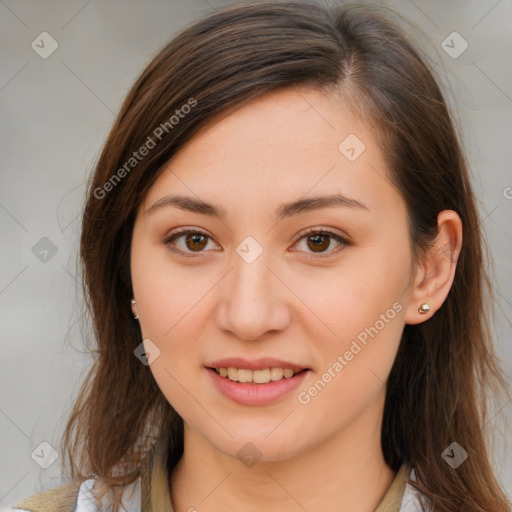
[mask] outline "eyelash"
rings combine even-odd
[[[199,234],[205,236],[211,240],[213,240],[207,233],[201,230],[197,229],[184,228],[167,237],[162,240],[162,243],[167,246],[172,252],[192,258],[201,256],[203,251],[201,251],[195,254],[188,253],[172,246],[172,242],[184,235],[191,234]],[[301,235],[297,242],[312,235],[326,235],[341,243],[342,245],[347,246],[352,245],[349,241],[335,232],[321,228],[321,229],[314,228]],[[339,246],[338,248],[328,252],[320,253],[309,253],[310,255],[305,257],[312,259],[317,259],[331,256],[334,252],[338,252]]]

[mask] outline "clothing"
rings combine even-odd
[[[123,507],[126,512],[173,512],[169,490],[170,472],[168,465],[168,440],[166,436],[158,441],[147,455],[142,464],[140,477],[125,488],[123,495]],[[73,482],[29,496],[19,501],[12,507],[0,510],[0,512],[103,512],[103,507],[98,509],[89,491],[94,485],[95,479],[91,478],[78,485]],[[423,502],[418,491],[407,482],[410,477],[414,480],[414,472],[408,464],[403,464],[400,468],[382,500],[374,512],[424,512],[428,510]]]

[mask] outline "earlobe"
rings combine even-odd
[[[428,320],[442,305],[446,298],[453,283],[456,267],[462,244],[462,221],[456,212],[452,210],[444,210],[438,214],[438,232],[433,244],[429,246],[422,257],[421,262],[418,264],[415,285],[410,294],[405,317],[406,324],[417,324]]]

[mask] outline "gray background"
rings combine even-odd
[[[87,176],[92,170],[109,129],[130,86],[154,53],[188,22],[227,3],[202,0],[156,1],[4,1],[0,1],[1,66],[0,71],[0,153],[1,157],[0,222],[2,241],[0,253],[0,307],[3,349],[0,372],[0,426],[1,430],[0,505],[9,504],[24,496],[61,483],[61,457],[44,470],[35,461],[50,460],[51,448],[41,442],[57,447],[73,397],[91,361],[83,346],[78,322],[81,300],[76,264],[81,210]],[[512,70],[510,66],[512,5],[511,0],[449,1],[396,0],[387,3],[418,26],[426,34],[425,51],[430,54],[443,81],[451,88],[455,113],[461,125],[495,267],[493,283],[499,303],[495,328],[496,346],[510,380],[512,365],[511,323],[512,295],[511,261],[512,245],[512,186],[511,159]],[[496,467],[508,493],[512,495],[512,449],[499,444],[495,448]],[[486,428],[494,432],[512,422],[511,402],[498,403]],[[443,41],[456,30],[470,46],[456,59],[443,50]],[[31,46],[46,31],[59,43],[56,51],[44,60]],[[463,41],[456,36],[445,43],[453,47],[451,53],[461,51]]]

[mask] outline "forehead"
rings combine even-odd
[[[325,94],[314,89],[287,88],[265,95],[227,115],[222,113],[212,121],[205,132],[191,142],[198,153],[201,149],[204,153],[195,155],[197,161],[215,155],[216,161],[238,159],[244,162],[250,159],[251,169],[272,168],[274,162],[300,163],[304,155],[313,156],[321,154],[328,158],[338,154],[338,146],[342,139],[352,131],[357,131],[362,138],[367,138],[367,128],[361,125],[360,120],[353,116],[337,96]],[[182,160],[179,153],[174,159],[175,163]],[[187,152],[187,159],[192,155],[184,148],[181,153]]]
[[[245,105],[229,115],[216,118],[204,132],[196,136],[174,156],[148,193],[144,202],[146,208],[160,198],[162,194],[171,192],[197,196],[221,204],[230,204],[242,208],[264,206],[271,202],[280,203],[303,196],[325,193],[339,193],[351,197],[364,195],[367,199],[364,203],[373,202],[372,195],[383,194],[383,189],[388,186],[387,195],[396,194],[387,177],[383,156],[368,126],[350,112],[339,97],[308,88],[291,88],[273,92]]]

